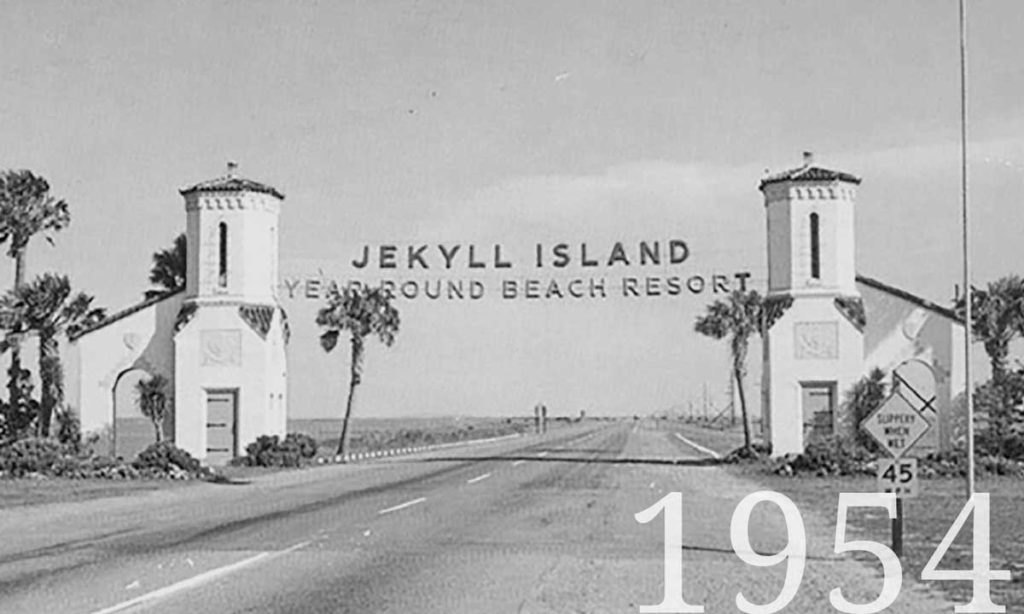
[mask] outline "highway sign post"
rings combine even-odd
[[[903,546],[903,498],[917,497],[919,490],[918,483],[917,458],[893,459],[879,460],[877,490],[884,493],[894,493],[896,497],[896,516],[892,522],[892,538],[893,550],[898,556],[902,556]]]
[[[902,556],[903,544],[903,498],[917,496],[918,491],[917,468],[917,459],[903,457],[923,435],[930,429],[931,425],[918,408],[897,389],[874,411],[861,424],[861,428],[874,437],[879,444],[893,459],[879,460],[878,473],[878,488],[880,492],[892,492],[896,494],[896,517],[892,522],[892,538],[893,550],[897,556]]]

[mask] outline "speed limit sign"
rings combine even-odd
[[[899,459],[879,459],[877,482],[879,492],[896,494],[897,498],[906,498],[917,497],[919,491],[917,458],[901,458]]]

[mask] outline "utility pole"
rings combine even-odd
[[[964,356],[967,414],[967,498],[971,499],[975,490],[974,435],[973,383],[971,376],[972,308],[971,265],[970,255],[967,158],[967,52],[966,48],[967,24],[966,0],[959,0],[960,50],[961,102],[961,195],[962,217],[963,269],[964,281],[965,325]]]

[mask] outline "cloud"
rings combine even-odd
[[[425,236],[437,239],[457,237],[489,238],[493,237],[553,239],[596,238],[644,238],[658,232],[708,234],[727,226],[734,229],[737,219],[754,220],[748,228],[740,227],[740,234],[761,233],[760,197],[756,187],[759,174],[751,168],[724,168],[653,160],[632,162],[607,168],[601,173],[582,175],[544,175],[515,178],[486,188],[447,208],[448,213],[420,231]]]

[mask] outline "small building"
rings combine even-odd
[[[859,176],[816,166],[809,152],[800,167],[766,177],[760,183],[767,217],[768,281],[762,378],[762,409],[766,434],[775,455],[801,452],[811,436],[851,435],[858,426],[842,410],[842,396],[875,366],[889,373],[909,360],[925,367],[935,379],[920,407],[934,427],[916,449],[948,448],[952,441],[952,400],[964,387],[962,371],[963,324],[952,311],[894,287],[856,273],[854,213]]]
[[[277,295],[278,220],[284,196],[273,187],[236,176],[234,165],[229,164],[227,175],[182,189],[187,221],[187,281],[185,290],[159,296],[113,314],[97,325],[76,335],[69,346],[68,397],[77,400],[83,432],[99,432],[109,439],[113,453],[129,459],[154,440],[153,424],[139,413],[133,386],[138,382],[160,372],[174,384],[170,395],[173,411],[163,429],[176,445],[211,464],[223,464],[261,434],[285,434],[287,409],[287,372],[285,348],[289,326]]]

